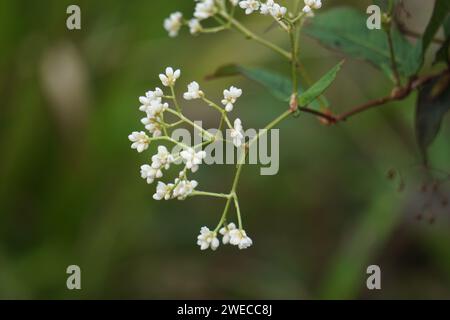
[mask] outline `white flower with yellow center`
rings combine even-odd
[[[222,227],[219,231],[219,233],[223,236],[222,239],[222,243],[224,244],[228,244],[231,238],[230,233],[231,231],[236,229],[236,225],[234,223],[230,223],[226,226]]]
[[[202,161],[206,156],[206,152],[204,151],[195,152],[194,148],[189,148],[180,152],[180,156],[182,157],[186,164],[186,168],[191,170],[192,172],[196,172],[198,169],[198,165],[202,163]]]
[[[132,143],[131,148],[136,150],[140,153],[147,149],[149,145],[150,139],[143,131],[137,132],[136,131],[131,133],[128,137],[129,139]]]
[[[173,12],[169,17],[164,20],[164,27],[169,34],[170,37],[176,37],[182,25],[182,13],[178,12]]]
[[[195,82],[191,82],[188,86],[188,91],[184,93],[184,95],[183,96],[185,100],[189,100],[198,99],[205,95],[204,94],[203,91],[200,90],[200,87],[198,83],[194,81]]]
[[[165,71],[165,74],[160,74],[159,77],[163,85],[167,87],[173,86],[178,78],[180,77],[181,73],[182,72],[178,69],[174,71],[172,67],[167,67]]]
[[[229,236],[230,234],[230,241],[229,239],[230,244],[235,245],[239,247],[239,249],[245,249],[249,247],[253,244],[253,242],[250,237],[248,237],[244,229],[235,229],[230,231]]]
[[[229,89],[225,89],[223,92],[224,98],[221,102],[225,107],[226,112],[230,112],[233,110],[234,104],[238,98],[242,95],[242,90],[233,86],[232,85]]]
[[[239,1],[239,6],[243,9],[245,9],[245,13],[248,15],[252,13],[253,12],[258,10],[260,5],[260,2],[256,0],[245,0],[240,2]]]
[[[209,248],[213,250],[215,250],[219,247],[220,243],[215,232],[211,231],[206,227],[202,227],[199,235],[197,238],[197,243],[200,247],[201,250],[205,250]]]

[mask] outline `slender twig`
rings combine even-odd
[[[386,31],[388,42],[389,49],[390,53],[391,64],[392,70],[394,74],[395,82],[396,86],[399,87],[401,86],[401,80],[397,65],[395,53],[394,46],[392,38],[392,27],[389,25],[387,30]]]
[[[408,36],[420,39],[421,38],[424,36],[418,32],[408,29],[405,25],[401,24],[397,24],[400,31],[402,33]],[[444,44],[445,42],[445,40],[441,38],[433,38],[432,41],[433,42],[437,44]]]
[[[421,77],[417,78],[411,78],[405,86],[401,88],[395,88],[390,95],[375,99],[353,108],[351,110],[344,113],[340,115],[334,116],[334,123],[347,120],[349,118],[355,115],[375,107],[383,105],[389,102],[395,101],[402,100],[406,98],[414,91],[419,88],[424,84],[432,79],[446,74],[450,74],[450,69],[446,69],[440,73]]]

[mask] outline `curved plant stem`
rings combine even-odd
[[[189,124],[200,131],[211,140],[215,138],[215,136],[210,133],[184,116],[183,114],[177,111],[176,111],[169,108],[166,111],[173,114],[185,122]]]
[[[269,41],[265,40],[265,39],[260,37],[248,29],[243,25],[225,12],[221,12],[220,14],[226,19],[227,19],[232,26],[237,30],[243,34],[248,38],[254,40],[264,46],[271,49],[281,55],[285,58],[289,60],[292,58],[290,53]]]

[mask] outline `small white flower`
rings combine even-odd
[[[146,179],[147,183],[150,184],[157,178],[161,178],[163,176],[162,171],[158,168],[154,168],[149,165],[146,164],[141,166],[141,177],[144,179]]]
[[[231,129],[230,135],[233,141],[233,144],[237,147],[239,147],[243,144],[244,140],[244,133],[240,118],[238,118],[234,120],[234,125],[233,129]]]
[[[174,157],[172,155],[167,149],[165,146],[160,145],[159,147],[158,145],[158,152],[156,155],[152,156],[152,163],[151,167],[155,169],[162,169],[162,168],[166,169],[166,170],[170,168],[170,164],[174,161]]]
[[[175,187],[173,191],[173,197],[179,199],[179,200],[183,200],[194,191],[198,184],[198,182],[194,180],[188,181],[190,180],[182,180],[178,178],[176,179],[175,180]]]
[[[215,0],[201,0],[201,2],[197,3],[195,7],[194,16],[196,18],[199,20],[203,20],[208,18],[214,15],[217,11]]]
[[[218,239],[215,232],[211,231],[206,227],[202,227],[200,231],[200,235],[197,238],[197,245],[199,245],[201,250],[205,250],[209,248],[213,249],[211,250],[215,250],[219,247],[220,243]]]
[[[312,13],[312,10],[310,6],[306,5],[305,5],[302,10],[304,13],[308,14]]]
[[[144,128],[150,132],[148,133],[151,133],[153,137],[160,137],[162,134],[162,128],[160,122],[159,124],[160,119],[157,117],[151,117],[147,116],[147,117],[141,119],[141,123],[146,127]]]
[[[274,4],[274,0],[267,0],[266,3],[261,3],[260,9],[260,13],[264,15],[268,15],[271,14],[271,10]]]
[[[226,88],[223,93],[224,94],[224,98],[221,102],[225,107],[226,112],[230,112],[233,110],[234,104],[238,98],[242,95],[242,90],[233,86],[231,86],[228,91]]]
[[[270,11],[270,13],[274,18],[279,19],[280,19],[285,16],[287,12],[287,8],[275,3],[272,7]]]
[[[153,199],[158,200],[163,200],[161,199],[169,200],[171,197],[170,193],[174,185],[172,184],[166,184],[160,181],[159,181],[157,185],[156,193],[153,195]]]
[[[182,13],[178,12],[173,12],[169,17],[164,20],[164,27],[168,32],[170,37],[176,37],[182,25]]]
[[[150,139],[143,131],[137,132],[136,131],[131,133],[128,137],[129,139],[132,143],[131,148],[136,150],[140,153],[147,149],[149,145]]]
[[[153,100],[148,104],[143,105],[138,109],[141,111],[146,112],[148,117],[153,118],[157,117],[169,107],[168,103],[163,103],[161,99],[162,98],[156,98],[158,99]]]
[[[322,3],[321,0],[304,0],[305,5],[303,9],[303,12],[307,14],[309,16],[314,16],[313,9],[319,9],[322,7]]]
[[[244,229],[234,229],[229,232],[230,236],[229,242],[233,245],[237,245],[240,249],[245,249],[251,246],[253,243],[250,237],[248,237]]]
[[[178,69],[174,71],[173,68],[169,67],[167,67],[165,71],[165,74],[160,74],[159,77],[163,85],[167,87],[172,86],[174,85],[176,81],[180,76],[181,73],[179,69]]]
[[[206,152],[204,151],[195,152],[194,148],[190,148],[182,151],[181,150],[180,155],[184,160],[186,164],[186,168],[190,169],[192,172],[196,172],[198,169],[198,165],[202,163],[202,158],[203,160],[206,156]]]
[[[219,233],[223,236],[222,240],[223,244],[228,244],[230,240],[230,233],[231,231],[236,229],[236,225],[234,223],[230,223],[226,226],[222,227],[219,231]]]
[[[202,27],[198,19],[192,18],[188,23],[188,25],[190,29],[190,33],[192,34],[196,34],[202,31]]]
[[[161,89],[157,87],[154,91],[147,91],[144,96],[139,97],[139,99],[140,103],[144,106],[150,105],[152,101],[160,99],[164,95],[162,90]]]
[[[184,93],[183,97],[184,97],[185,100],[199,99],[200,98],[205,94],[201,91],[198,83],[194,81],[195,82],[191,82],[188,86],[188,91]]]
[[[245,12],[247,15],[253,13],[251,12],[256,11],[259,9],[260,3],[259,1],[255,0],[246,0],[239,2],[239,6],[243,9],[245,9]]]

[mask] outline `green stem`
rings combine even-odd
[[[233,195],[234,202],[236,209],[238,221],[238,225],[240,230],[244,229],[243,228],[241,214],[239,204],[238,198],[236,194]]]
[[[247,38],[252,39],[283,56],[285,58],[291,61],[291,57],[290,53],[276,45],[260,37],[248,29],[239,22],[225,12],[221,12],[220,14],[229,21],[231,25],[235,27],[238,31],[244,34]]]
[[[293,111],[289,109],[283,113],[267,125],[265,126],[264,130],[260,130],[256,136],[249,142],[249,147],[260,138],[261,135],[265,134],[265,131],[269,130],[285,119],[293,113]]]
[[[181,113],[181,109],[178,103],[177,99],[175,95],[174,86],[170,86],[170,88],[173,99],[174,104],[177,110],[177,111]]]
[[[390,52],[390,56],[393,73],[394,73],[395,81],[397,87],[401,87],[401,82],[399,73],[397,65],[392,36],[392,28],[390,24],[387,28],[387,30],[386,30],[389,48]]]
[[[221,26],[214,27],[208,28],[203,28],[201,29],[201,33],[216,33],[225,30],[229,28],[228,26],[223,25]]]
[[[298,87],[297,64],[298,48],[297,41],[298,43],[297,34],[297,27],[293,26],[289,32],[289,34],[291,45],[291,54],[292,58],[291,65],[291,75],[292,85],[291,108],[298,105],[297,101],[298,91]]]
[[[227,124],[230,129],[233,128],[229,119],[227,115],[226,116],[226,111],[218,105],[212,101],[211,101],[205,97],[202,97],[202,100],[208,104],[210,106],[214,108],[221,113],[222,117],[223,117]]]
[[[214,135],[213,135],[204,129],[200,126],[199,126],[187,118],[182,114],[178,111],[178,112],[169,108],[166,111],[173,114],[178,117],[185,122],[189,124],[195,128],[199,130],[206,136],[210,139],[214,139]]]
[[[177,141],[167,136],[160,136],[162,137],[157,137],[151,138],[151,141],[159,141],[163,140],[164,141],[168,141],[178,145],[186,149],[191,147],[183,143]]]
[[[194,190],[189,196],[207,196],[211,197],[224,198],[228,199],[230,196],[229,194],[217,193],[201,191]]]
[[[225,207],[219,222],[216,228],[215,227],[214,233],[216,233],[220,228],[226,220],[226,218],[229,208],[231,201],[231,197],[228,197],[227,201],[226,202]]]

